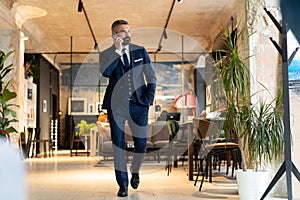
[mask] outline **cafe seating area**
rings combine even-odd
[[[149,133],[146,156],[153,157],[147,160],[165,163],[165,167],[167,171],[167,175],[171,175],[171,169],[185,167],[187,170],[188,180],[194,181],[194,186],[198,185],[198,181],[200,181],[199,190],[200,192],[205,180],[212,184],[213,170],[217,170],[218,172],[225,171],[224,176],[229,176],[235,179],[235,170],[240,168],[240,157],[238,144],[220,137],[220,132],[222,128],[223,118],[219,117],[219,113],[210,113],[207,117],[215,117],[213,118],[195,118],[191,121],[183,123],[178,121],[172,120],[161,121],[153,124],[149,124],[148,129],[148,135]],[[110,127],[108,122],[98,121],[96,126],[91,130],[91,134],[90,144],[81,152],[93,151],[92,156],[96,158],[102,158],[104,161],[113,159],[112,143],[110,133]],[[133,142],[128,124],[126,122],[125,127],[126,149],[128,155],[128,159],[130,159],[131,148],[133,148]],[[180,159],[182,161],[182,165],[177,164]],[[228,172],[231,166],[231,173]]]

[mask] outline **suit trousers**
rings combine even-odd
[[[131,173],[139,173],[139,171],[143,161],[147,145],[148,129],[148,115],[149,107],[144,106],[139,104],[132,101],[127,101],[126,103],[124,102],[113,108],[113,110],[108,110],[108,119],[110,124],[111,132],[111,136],[113,144],[114,158],[114,162],[115,174],[117,182],[120,187],[128,187],[129,182],[128,180],[127,165],[125,139],[125,134],[124,130],[125,122],[127,121],[132,134],[134,144],[134,148],[133,159],[131,165]]]

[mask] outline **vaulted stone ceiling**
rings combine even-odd
[[[167,25],[167,39],[163,38],[161,43],[162,47],[161,52],[210,52],[214,48],[215,40],[219,36],[222,29],[231,25],[231,15],[235,18],[237,10],[244,1],[238,0],[184,0],[181,4],[174,0],[160,0],[156,1],[144,0],[132,0],[128,1],[116,0],[105,1],[93,0],[82,0],[84,7],[100,51],[111,45],[111,37],[110,27],[112,22],[117,19],[125,19],[131,23],[133,42],[144,46],[151,52],[156,52],[173,3],[175,3]],[[14,20],[29,39],[26,43],[26,52],[31,53],[43,53],[56,60],[57,63],[65,63],[70,62],[70,51],[74,52],[73,57],[73,62],[80,62],[87,57],[85,53],[94,52],[94,40],[85,17],[84,12],[77,12],[79,0],[59,0],[55,1],[35,0],[0,0],[0,7],[2,11],[8,11],[8,13],[1,12],[0,28],[7,29],[7,22],[12,26]]]

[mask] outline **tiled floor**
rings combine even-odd
[[[141,173],[141,182],[139,187],[136,191],[129,187],[129,196],[125,198],[120,198],[116,195],[118,187],[115,181],[112,165],[112,161],[103,161],[96,158],[83,156],[71,157],[67,155],[65,156],[56,156],[52,158],[38,158],[26,159],[25,163],[27,167],[27,182],[28,200],[98,200],[103,199],[107,200],[111,199],[150,200],[190,200],[194,199],[201,200],[209,199],[220,200],[238,200],[239,198],[235,179],[225,175],[223,172],[214,172],[213,183],[209,183],[205,180],[202,191],[198,191],[200,181],[195,188],[193,181],[188,181],[187,172],[187,165],[172,168],[171,176],[167,176],[167,172],[164,168],[165,161],[158,163],[154,161],[145,161]]]

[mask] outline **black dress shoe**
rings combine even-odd
[[[139,174],[137,173],[132,173],[132,177],[130,181],[130,183],[133,189],[137,189],[140,182],[139,178]]]
[[[128,195],[128,188],[126,187],[120,187],[117,195],[119,196],[117,197],[127,197]]]

